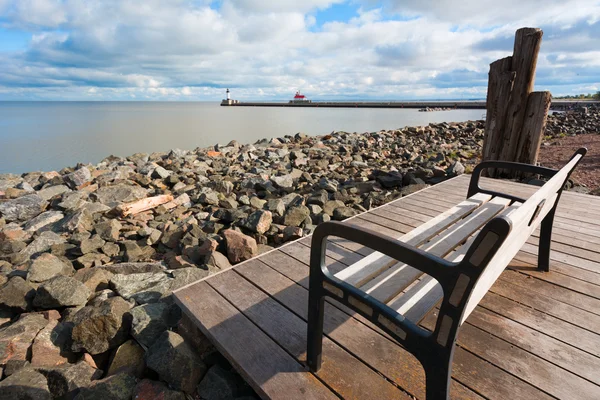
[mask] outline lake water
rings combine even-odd
[[[234,139],[242,143],[252,143],[262,138],[280,137],[301,132],[311,135],[325,134],[335,131],[362,132],[395,129],[406,126],[425,125],[431,122],[458,121],[481,119],[485,110],[457,110],[437,112],[419,112],[415,109],[374,109],[254,107],[221,107],[219,103],[205,102],[0,102],[0,173],[57,170],[78,163],[96,163],[109,155],[127,156],[137,152],[167,151],[173,148],[190,149],[228,142]]]

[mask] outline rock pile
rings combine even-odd
[[[227,393],[228,399],[254,395],[224,361],[217,358],[198,332],[185,336],[189,330],[169,295],[174,290],[281,244],[304,236],[325,220],[343,220],[424,186],[464,172],[479,152],[484,129],[481,121],[456,124],[441,124],[361,134],[340,132],[314,138],[301,134],[241,145],[236,142],[192,151],[174,150],[167,153],[137,154],[125,158],[111,156],[96,165],[81,165],[59,171],[0,175],[0,397],[19,392],[34,398],[160,398],[183,399],[185,393],[209,400],[216,392]],[[192,345],[181,336],[200,338]]]
[[[580,108],[562,113],[555,112],[548,117],[545,134],[547,139],[555,138],[559,138],[581,134],[593,134],[600,133],[600,107],[592,107],[590,108]]]

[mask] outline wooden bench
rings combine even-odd
[[[334,298],[363,316],[389,334],[420,361],[426,373],[426,399],[448,399],[454,346],[459,328],[537,227],[541,228],[538,259],[538,269],[549,271],[550,241],[555,211],[563,189],[570,175],[587,151],[581,148],[562,169],[556,170],[524,164],[497,161],[483,162],[476,167],[471,178],[467,199],[399,238],[388,237],[369,230],[335,222],[318,225],[312,239],[310,265],[307,352],[307,364],[314,373],[321,367],[324,297]],[[488,168],[498,168],[515,170],[530,174],[538,174],[550,179],[527,199],[479,187],[480,172]],[[337,237],[369,247],[376,251],[334,275],[324,266],[328,237]],[[424,315],[439,303],[439,311],[434,331],[430,332],[417,325]]]

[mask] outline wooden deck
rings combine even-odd
[[[553,232],[551,273],[536,271],[537,233],[529,240],[461,328],[453,365],[452,399],[600,399],[600,197],[564,192],[558,209]],[[418,361],[380,330],[332,299],[328,301],[325,313],[325,333],[322,369],[315,375],[305,369],[306,331],[310,236],[286,245],[177,291],[174,296],[185,312],[263,398],[282,399],[407,399],[424,397],[424,373]],[[396,238],[465,199],[469,176],[461,176],[349,219],[347,223],[365,227]],[[370,250],[346,241],[335,239],[328,247],[329,268],[337,272],[370,254]],[[484,179],[481,185],[524,197],[535,191],[536,187],[508,182]],[[432,330],[436,311],[435,307],[421,322],[421,326]]]

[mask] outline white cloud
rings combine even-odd
[[[0,54],[0,93],[17,93],[42,97],[87,96],[92,86],[102,98],[199,99],[221,99],[225,87],[232,87],[236,98],[269,97],[288,98],[298,87],[312,97],[330,98],[355,96],[400,98],[456,96],[460,93],[480,96],[485,94],[488,66],[492,60],[511,54],[515,28],[528,25],[541,26],[545,31],[539,63],[538,87],[569,91],[576,87],[600,86],[598,39],[600,35],[600,4],[588,1],[537,1],[509,0],[501,4],[493,0],[439,1],[416,0],[372,2],[368,0],[355,0],[361,6],[356,17],[346,22],[331,22],[317,27],[316,12],[342,0],[273,1],[223,0],[218,11],[209,7],[209,1],[162,0],[130,1],[28,0],[8,2],[0,0],[0,7],[7,28],[28,29],[34,36],[25,52]]]

